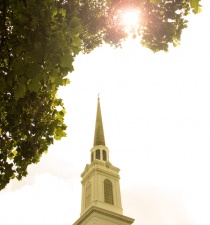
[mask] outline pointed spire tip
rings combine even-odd
[[[99,145],[104,145],[105,147],[105,140],[103,128],[102,116],[101,114],[100,101],[99,94],[98,96],[98,100],[97,109],[96,118],[95,129],[94,142],[94,146]]]

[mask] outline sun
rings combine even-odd
[[[129,28],[133,27],[131,28],[137,28],[139,26],[140,22],[140,11],[138,10],[129,10],[131,11],[126,11],[122,13],[122,22],[125,27]]]
[[[121,0],[112,8],[110,16],[111,20],[110,20],[113,25],[119,30],[121,30],[129,35],[133,35],[138,33],[142,25],[141,23],[142,23],[141,5],[139,2],[139,0]]]

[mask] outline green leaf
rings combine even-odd
[[[14,179],[15,178],[15,174],[14,173],[11,177],[10,175],[10,179]]]
[[[81,48],[79,47],[72,46],[72,49],[75,55],[79,54],[79,53],[81,50]]]
[[[41,86],[39,81],[35,78],[33,78],[30,82],[28,86],[28,90],[36,92],[38,92]]]
[[[58,11],[55,7],[52,11],[52,18],[53,18],[57,15]]]
[[[49,75],[49,81],[50,79],[51,83],[55,83],[54,82],[56,78],[56,77],[51,75],[50,77]]]
[[[59,11],[59,12],[64,18],[66,16],[66,12],[65,9],[61,8]]]
[[[63,79],[62,80],[62,85],[65,86],[69,84],[70,84],[70,80],[67,78]]]
[[[79,36],[77,35],[71,35],[72,41],[73,46],[78,47],[80,47],[82,43],[82,42]]]
[[[25,95],[26,89],[24,84],[18,84],[20,85],[15,85],[14,90],[14,96],[16,101],[23,97]]]
[[[76,17],[73,17],[70,22],[70,24],[71,28],[75,28],[81,26],[80,19]]]
[[[199,4],[200,0],[190,0],[190,4],[193,9],[193,12],[196,14],[200,12],[201,12],[201,8]]]
[[[66,137],[66,132],[65,132],[60,128],[58,128],[55,133],[55,138],[56,140],[60,140],[62,137]]]
[[[63,81],[62,77],[57,77],[59,78],[55,79],[54,84],[55,82],[56,86],[58,86],[62,85]]]
[[[64,67],[71,67],[74,60],[71,54],[66,54],[62,56],[61,59],[61,66]]]

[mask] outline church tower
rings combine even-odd
[[[98,98],[94,140],[93,146],[90,152],[90,164],[87,164],[84,171],[81,175],[82,179],[82,194],[81,211],[80,218],[72,225],[131,225],[134,221],[134,219],[124,216],[122,207],[120,190],[120,186],[119,179],[120,181],[119,173],[120,169],[112,165],[109,160],[109,149],[106,147],[104,133],[102,119],[100,104],[100,99]]]

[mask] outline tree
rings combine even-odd
[[[53,142],[54,139],[59,140],[66,135],[64,120],[65,110],[61,99],[57,98],[56,94],[59,87],[68,84],[67,74],[73,71],[73,61],[79,52],[87,53],[105,42],[117,46],[128,36],[120,20],[120,14],[127,8],[139,8],[144,19],[141,25],[132,34],[141,36],[141,43],[155,52],[162,50],[167,51],[170,44],[175,45],[179,44],[182,30],[188,26],[185,16],[191,12],[196,13],[200,12],[199,0],[128,0],[124,1],[116,0],[19,0],[1,0],[0,5],[0,189],[4,188],[11,179],[15,178],[20,179],[27,174],[28,165],[39,162],[41,156]]]

